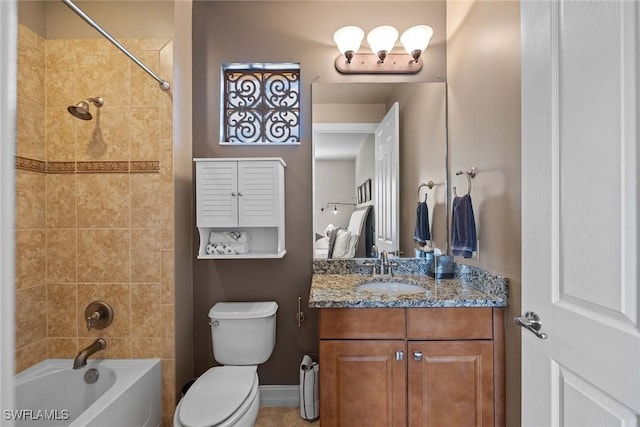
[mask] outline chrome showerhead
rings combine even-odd
[[[95,98],[90,98],[80,101],[76,105],[70,106],[67,109],[73,116],[82,120],[91,120],[92,116],[89,110],[90,104],[92,104],[99,108],[103,106],[105,101],[100,97]]]

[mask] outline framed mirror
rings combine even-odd
[[[427,202],[429,238],[425,246],[446,251],[447,234],[446,193],[447,189],[446,154],[446,84],[442,82],[423,83],[316,83],[312,85],[313,152],[313,222],[314,258],[357,258],[372,257],[372,245],[404,257],[415,257],[425,245],[414,241],[419,202]],[[391,140],[395,137],[397,141],[385,145],[379,142]],[[433,188],[422,184],[433,183]]]

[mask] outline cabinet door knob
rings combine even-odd
[[[404,352],[402,351],[396,351],[395,354],[396,360],[398,360],[400,361],[404,359]]]
[[[231,194],[232,196],[236,196],[238,194],[236,192],[232,192]]]
[[[422,361],[423,354],[421,353],[423,352],[415,351],[414,350],[413,355],[414,360],[418,361]]]
[[[238,192],[238,196],[242,196],[244,195],[240,192]]]

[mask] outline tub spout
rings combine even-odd
[[[87,359],[96,352],[104,350],[106,347],[106,341],[101,338],[97,338],[92,344],[85,348],[80,351],[75,358],[73,365],[73,369],[79,369],[87,365]]]

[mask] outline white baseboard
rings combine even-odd
[[[260,397],[260,406],[269,407],[295,407],[299,406],[299,385],[259,385]]]

